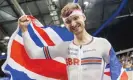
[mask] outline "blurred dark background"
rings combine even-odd
[[[128,1],[121,12],[120,13],[114,20],[107,25],[106,24],[107,27],[100,32],[97,36],[107,38],[110,42],[115,50],[117,52],[121,50],[130,49],[128,48],[133,48],[133,0],[126,0]],[[63,24],[62,20],[60,18],[60,12],[63,6],[69,2],[71,2],[74,0],[17,0],[20,5],[26,14],[32,15],[36,17],[44,26],[58,25],[64,27]],[[81,6],[87,18],[86,23],[86,28],[88,32],[92,34],[93,33],[111,16],[119,7],[121,3],[124,0],[79,0],[78,2]],[[21,16],[12,3],[11,0],[0,0],[0,57],[5,56],[6,56],[7,49],[7,45],[10,37],[17,27],[17,19]],[[5,59],[0,59],[0,66],[4,63]],[[0,77],[4,77],[5,75],[0,69]]]

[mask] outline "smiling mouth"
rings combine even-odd
[[[73,27],[72,26],[72,30],[78,30],[76,29],[80,26],[78,25]]]

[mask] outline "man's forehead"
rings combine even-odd
[[[66,19],[70,19],[74,17],[81,17],[83,15],[74,14],[76,15],[72,15],[66,18]]]
[[[72,17],[84,15],[83,14],[81,10],[74,10],[70,15],[64,18],[63,17],[63,21],[65,21],[65,19]]]

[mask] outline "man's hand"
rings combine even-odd
[[[27,27],[29,23],[30,25],[31,20],[26,16],[28,15],[25,15],[21,16],[18,20],[18,24],[22,31],[23,32],[27,31]]]

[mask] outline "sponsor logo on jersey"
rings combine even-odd
[[[96,49],[87,49],[89,50],[84,50],[83,53],[86,53],[92,51],[96,51]]]
[[[69,65],[80,65],[81,62],[81,65],[94,64],[101,64],[102,60],[102,58],[96,57],[85,57],[87,58],[82,58],[81,60],[78,58],[66,58],[66,64]]]
[[[87,58],[82,58],[81,61],[81,65],[94,64],[101,64],[102,60],[102,58],[96,57],[85,57]]]

